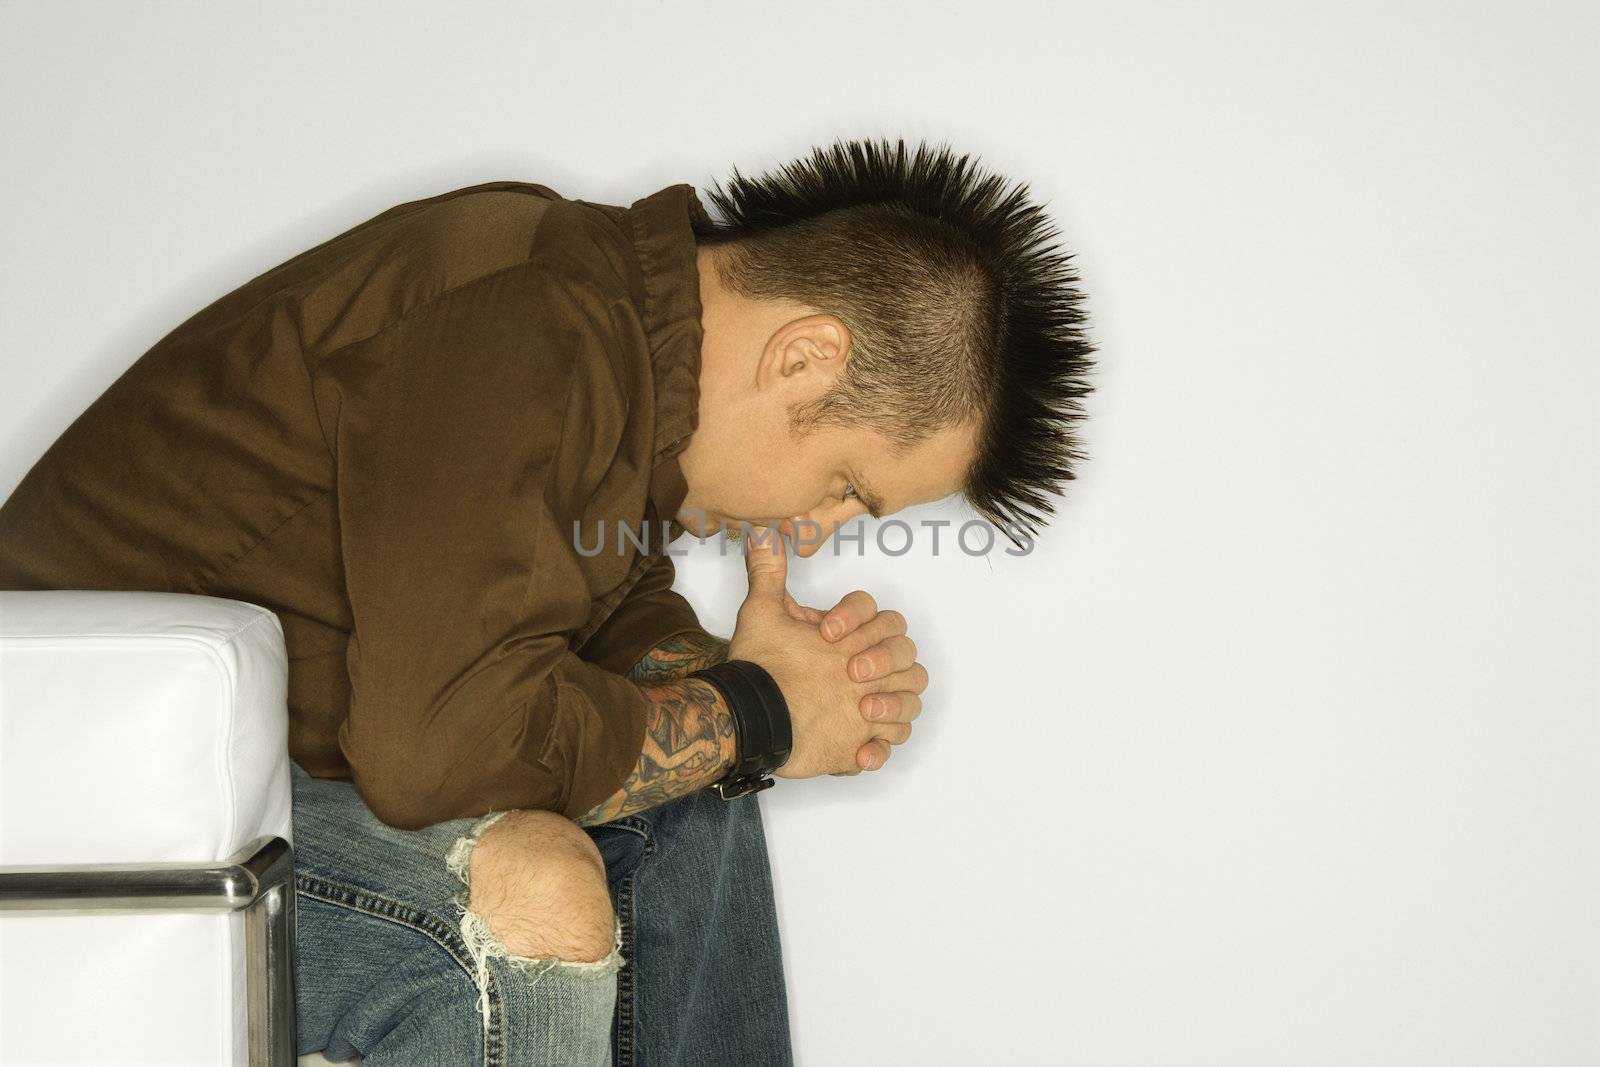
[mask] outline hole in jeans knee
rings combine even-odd
[[[470,907],[470,879],[472,854],[486,830],[511,812],[500,811],[486,814],[474,823],[467,833],[453,843],[446,856],[446,865],[463,885],[453,897],[459,917],[461,935],[474,964],[474,977],[479,993],[479,1006],[485,1027],[489,1025],[489,999],[490,979],[488,962],[491,958],[502,960],[505,966],[536,983],[552,973],[559,976],[601,978],[614,976],[623,963],[621,952],[622,934],[620,919],[613,916],[612,948],[603,958],[590,962],[564,960],[555,956],[529,956],[512,953],[493,932],[488,921]]]

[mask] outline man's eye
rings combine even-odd
[[[854,486],[847,482],[844,493],[845,497],[853,497],[857,496]]]

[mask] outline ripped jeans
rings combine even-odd
[[[360,1055],[365,1067],[530,1067],[534,1065],[641,1067],[758,1067],[793,1064],[772,885],[756,794],[725,801],[704,790],[604,825],[585,828],[604,858],[617,925],[612,954],[592,964],[509,956],[467,906],[470,849],[499,813],[448,821],[410,832],[378,821],[349,781],[314,778],[292,763],[296,894],[297,1052],[321,1051],[329,1061]]]

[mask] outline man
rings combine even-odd
[[[743,538],[750,590],[728,642],[707,634],[673,584],[668,542],[684,533],[777,533],[809,557],[842,523],[960,494],[1017,542],[1080,457],[1070,431],[1090,365],[1072,278],[1037,209],[945,150],[844,142],[770,177],[711,194],[725,219],[713,222],[688,185],[671,185],[624,208],[564,198],[542,184],[494,181],[399,205],[245,283],[163,337],[72,424],[0,509],[0,588],[167,589],[248,600],[276,612],[288,647],[297,885],[299,1048],[376,1065],[468,1063],[765,1064],[791,1061],[771,883],[755,791],[772,780],[877,770],[909,735],[929,679],[902,618],[857,589],[825,613],[792,600],[776,538]]]

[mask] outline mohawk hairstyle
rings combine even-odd
[[[747,180],[734,167],[727,191],[715,184],[706,196],[724,220],[697,213],[693,225],[700,246],[723,246],[718,272],[724,285],[750,299],[791,299],[839,317],[851,331],[850,356],[837,386],[827,394],[791,409],[791,430],[799,436],[820,424],[871,427],[890,438],[899,457],[938,430],[973,419],[978,427],[978,452],[961,492],[965,501],[1021,548],[1019,530],[1031,538],[1063,482],[1077,478],[1072,465],[1087,459],[1074,434],[1093,366],[1072,258],[1049,243],[1057,234],[1021,183],[1011,190],[942,144],[936,152],[923,143],[909,159],[904,140],[886,141],[840,141],[768,176]]]

